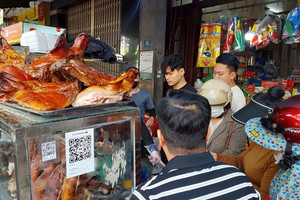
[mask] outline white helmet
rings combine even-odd
[[[224,81],[220,79],[211,79],[204,83],[198,93],[208,99],[210,105],[213,106],[222,105],[225,107],[232,99],[232,92],[230,86]]]

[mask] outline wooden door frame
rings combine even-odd
[[[184,54],[186,65],[186,73],[185,77],[187,82],[192,85],[196,80],[199,75],[199,67],[197,70],[196,63],[198,52],[198,46],[200,30],[201,22],[202,11],[199,5],[199,0],[193,0],[193,3],[173,8],[171,6],[171,1],[168,1],[167,21],[166,40],[166,48],[165,55],[173,54],[173,46],[174,38],[176,31],[175,22],[181,18],[188,18],[192,21],[189,21],[188,30],[186,30],[186,36],[187,38],[185,44],[185,50]],[[167,84],[164,82],[164,95],[168,88]]]

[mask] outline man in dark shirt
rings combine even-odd
[[[164,148],[169,162],[163,169],[159,175],[154,176],[148,181],[138,186],[131,196],[132,200],[138,199],[143,200],[149,199],[166,200],[207,199],[227,200],[238,199],[260,199],[260,195],[253,187],[245,175],[233,166],[215,161],[209,152],[206,152],[206,136],[210,119],[211,110],[207,99],[199,95],[183,90],[171,90],[167,93],[167,97],[161,99],[157,106],[157,114],[159,126],[158,135],[160,145]]]
[[[175,90],[187,90],[194,93],[197,93],[197,90],[189,84],[186,81],[184,76],[186,67],[185,62],[183,55],[169,55],[164,58],[162,66],[162,72],[164,73],[165,79],[169,86],[170,86]]]

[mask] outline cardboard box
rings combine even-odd
[[[262,81],[261,84],[262,87],[268,89],[274,86],[279,86],[279,82],[277,81]]]
[[[282,80],[281,83],[281,88],[284,90],[292,91],[293,90],[294,82],[293,80]]]
[[[1,30],[1,35],[7,40],[9,44],[16,44],[20,43],[20,39],[23,33],[28,32],[33,30],[37,30],[43,33],[51,35],[58,35],[62,34],[65,30],[64,28],[53,27],[41,25],[34,24],[22,22],[20,22],[6,27]]]

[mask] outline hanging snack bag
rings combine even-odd
[[[221,28],[221,24],[217,23],[209,25],[207,24],[201,25],[200,36],[198,51],[197,66],[198,67],[214,67],[216,58],[220,55],[220,44]]]
[[[253,32],[255,32],[255,36],[253,38],[250,42],[250,47],[256,46],[256,49],[260,49],[266,47],[269,43],[271,41],[276,44],[279,43],[279,37],[281,30],[281,23],[280,19],[277,16],[269,14],[265,16],[263,20],[257,20],[254,25],[252,29]]]
[[[283,30],[283,33],[282,38],[285,39],[288,37],[293,36],[300,36],[300,31],[299,27],[300,23],[300,7],[298,7],[294,9],[288,14]]]
[[[217,23],[213,23],[215,24],[211,24],[210,42],[210,44],[212,51],[212,59],[211,66],[209,67],[214,67],[216,63],[216,59],[220,54],[221,35],[221,24]]]
[[[224,53],[228,53],[232,52],[232,45],[234,37],[234,27],[233,18],[230,18],[228,26],[227,34],[226,37],[223,51]]]
[[[197,66],[198,67],[204,67],[208,65],[211,59],[211,54],[210,50],[209,41],[210,28],[209,24],[203,24],[202,26],[201,24],[200,35],[198,51]]]
[[[234,34],[235,38],[234,49],[235,52],[244,51],[245,51],[245,48],[244,37],[242,23],[241,19],[237,16],[236,16],[232,19],[234,19]]]
[[[278,16],[274,15],[268,15],[269,19],[270,19],[268,25],[267,23],[268,31],[268,36],[270,40],[271,41],[276,44],[278,44],[280,41],[281,28],[282,24],[280,18]]]

